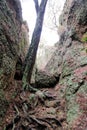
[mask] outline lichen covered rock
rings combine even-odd
[[[19,57],[21,58],[22,57],[23,59],[24,55],[23,51],[25,47],[26,46],[27,46],[26,34],[23,28],[23,26],[25,26],[22,19],[22,12],[21,5],[19,0],[0,0],[0,118],[3,114],[4,117],[4,114],[7,108],[6,106],[7,102],[5,96],[4,91],[8,86],[9,88],[9,83],[13,81],[16,67],[16,64]],[[28,35],[28,30],[27,33]],[[25,50],[24,52],[26,53]]]
[[[50,73],[51,71],[54,75],[56,73],[54,72],[60,73],[60,79],[58,84],[59,88],[59,94],[61,98],[65,98],[66,102],[66,110],[68,126],[68,130],[70,129],[75,130],[80,130],[87,129],[87,112],[84,110],[87,110],[87,66],[87,53],[86,51],[87,46],[85,41],[85,45],[82,41],[82,38],[86,32],[87,28],[87,1],[85,0],[66,0],[63,11],[60,18],[60,23],[63,29],[63,31],[60,36],[59,44],[58,44],[56,52],[55,52],[50,61],[46,67],[46,70]],[[60,55],[62,60],[59,59]],[[57,67],[54,66],[56,66],[55,63],[57,63]]]

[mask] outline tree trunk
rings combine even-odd
[[[23,84],[23,88],[26,89],[29,87],[30,82],[32,73],[36,58],[37,51],[41,35],[42,30],[43,22],[45,11],[46,5],[48,0],[42,0],[41,2],[37,16],[36,23],[32,37],[31,43],[26,57],[25,60],[24,67],[23,80],[22,78]]]
[[[38,0],[34,0],[35,6],[36,14],[38,14],[39,8],[39,4]]]

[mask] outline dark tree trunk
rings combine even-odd
[[[39,8],[39,4],[38,0],[34,0],[36,12],[38,15]]]
[[[23,84],[23,88],[25,88],[25,89],[29,86],[31,78],[32,73],[36,58],[37,51],[41,35],[42,30],[43,22],[45,11],[46,5],[48,0],[42,0],[41,2],[37,16],[36,23],[32,37],[31,43],[26,57],[25,60],[24,68],[23,79],[22,78]]]

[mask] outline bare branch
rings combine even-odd
[[[49,15],[45,23],[45,26],[52,30],[56,31],[57,32],[58,32],[59,22],[59,17],[61,9],[61,5],[57,2],[54,0],[49,0],[48,5],[48,10],[47,10]]]

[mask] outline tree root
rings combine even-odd
[[[43,127],[46,127],[50,129],[50,130],[54,130],[53,125],[49,122],[43,119],[41,119],[31,116],[26,117],[29,119],[30,119],[39,125]]]
[[[14,130],[16,126],[15,124],[19,121],[20,121],[21,117],[21,116],[16,115],[13,120],[12,122],[7,125],[6,126],[5,130],[10,130],[8,129]]]
[[[28,114],[25,108],[23,106],[23,113],[25,114],[21,114],[18,109],[16,105],[14,105],[15,110],[17,114],[16,115],[11,123],[7,125],[5,130],[16,130],[14,129],[23,127],[23,130],[26,128],[24,127],[28,128],[26,127],[30,128],[31,127],[30,124],[32,124],[37,130],[37,126],[35,124],[39,125],[38,126],[38,127],[43,128],[48,128],[48,130],[55,130],[54,126],[53,125],[55,122],[56,126],[61,127],[62,127],[62,125],[60,121],[55,118],[47,117],[43,118],[39,118]],[[26,120],[27,121],[27,125],[25,125],[22,123]],[[54,123],[52,123],[53,120]]]
[[[22,103],[22,111],[20,111],[20,110],[16,105],[15,103],[14,105],[14,109],[16,113],[16,115],[13,120],[12,122],[7,125],[5,130],[17,130],[18,128],[22,130],[23,130],[27,129],[25,130],[36,128],[34,129],[38,130],[39,126],[41,128],[40,130],[46,129],[51,130],[55,130],[54,126],[55,127],[60,127],[62,128],[61,120],[60,122],[59,120],[55,118],[47,117],[40,118],[29,114],[28,111],[28,107],[25,101]],[[49,98],[53,98],[54,100],[55,96],[49,92],[41,91],[35,88],[34,88],[30,85],[29,84],[30,89],[33,89],[33,93],[34,91],[37,96],[39,100],[40,98],[42,102],[43,101],[45,100],[43,99]],[[23,101],[23,97],[19,97],[22,99]]]
[[[60,126],[61,128],[62,126],[62,125],[60,121],[55,118],[47,117],[44,119],[51,120],[55,121],[56,125]]]
[[[43,102],[45,98],[50,98],[55,100],[55,96],[50,93],[46,91],[41,91],[38,89],[33,87],[28,83],[24,84],[26,85],[23,84],[23,90],[26,91],[24,90],[29,90],[30,92],[34,92],[39,98],[39,100],[40,98]]]
[[[19,115],[19,111],[16,105],[14,105],[14,109],[16,110],[17,114],[18,115]]]
[[[29,90],[31,92],[37,92],[39,90],[33,87],[28,83],[25,84],[23,84],[23,90]]]
[[[50,123],[50,121],[54,121],[58,127],[62,127],[62,125],[61,122],[55,118],[46,117],[46,118],[38,118],[34,116],[29,116],[29,115],[26,116],[26,119],[28,119],[30,121],[30,118],[34,122],[43,127],[44,126],[44,127],[47,127],[48,129],[50,129],[50,130],[55,130],[55,128],[53,127],[52,123]],[[49,120],[51,120],[49,121]]]
[[[56,98],[57,97],[53,95],[49,92],[45,91],[43,92],[46,98],[50,98],[55,100]]]

